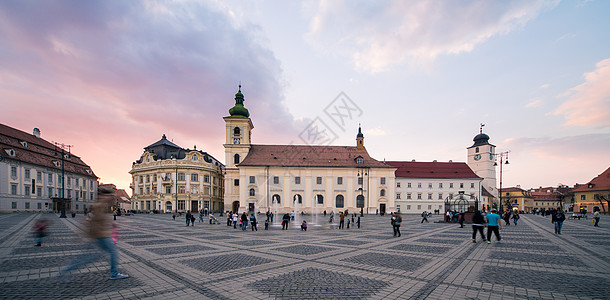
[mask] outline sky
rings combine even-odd
[[[610,1],[549,1],[535,0],[513,1],[280,1],[84,1],[74,0],[24,1],[0,1],[0,123],[31,133],[36,126],[45,140],[72,145],[72,151],[90,165],[102,183],[113,183],[129,192],[131,164],[143,155],[143,148],[161,139],[163,133],[180,147],[203,150],[224,162],[224,121],[240,83],[254,126],[252,138],[255,144],[317,144],[354,145],[360,123],[368,152],[377,160],[467,161],[467,149],[481,126],[498,152],[509,151],[509,164],[503,167],[503,186],[539,187],[588,182],[610,166],[610,20]]]

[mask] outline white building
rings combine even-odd
[[[489,143],[490,137],[486,134],[482,133],[482,126],[480,133],[473,138],[474,144],[467,148],[468,157],[467,162],[468,166],[474,171],[474,173],[483,178],[482,185],[483,192],[482,193],[481,201],[483,208],[488,209],[494,207],[494,201],[499,197],[496,182],[496,160],[495,145]]]
[[[270,211],[280,213],[293,212],[316,213],[347,210],[351,212],[363,211],[370,214],[387,212],[395,209],[393,194],[394,190],[394,168],[370,157],[364,146],[364,137],[359,129],[356,139],[356,146],[265,145],[252,144],[251,133],[253,126],[248,110],[243,106],[244,96],[239,90],[235,97],[236,105],[229,110],[230,116],[224,117],[226,125],[225,161],[226,165],[224,202],[226,210],[238,211],[261,212]]]
[[[0,211],[4,212],[25,211],[49,211],[60,212],[63,193],[67,212],[81,212],[90,206],[97,198],[98,179],[89,166],[82,161],[79,157],[48,142],[41,138],[40,131],[36,127],[31,134],[0,124]],[[62,164],[64,173],[62,177]]]
[[[481,183],[483,179],[478,176],[470,169],[466,163],[460,162],[443,162],[387,161],[386,164],[397,168],[395,173],[396,181],[395,192],[394,196],[397,210],[404,213],[420,213],[425,211],[432,212],[437,210],[442,214],[445,210],[445,201],[453,202],[461,195],[467,199],[471,198],[481,199]]]

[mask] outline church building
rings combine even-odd
[[[364,145],[364,136],[359,127],[355,146],[305,145],[264,145],[252,143],[252,131],[254,127],[248,110],[243,106],[244,98],[240,87],[235,96],[235,104],[229,111],[229,116],[223,118],[226,124],[225,160],[226,164],[224,203],[225,210],[256,212],[273,212],[274,214],[292,212],[309,214],[336,211],[362,212],[370,214],[390,212],[396,210],[393,197],[395,182],[394,172],[396,168],[376,160],[369,155]]]

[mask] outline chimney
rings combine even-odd
[[[34,128],[33,131],[33,135],[37,138],[41,138],[40,130],[38,128]]]

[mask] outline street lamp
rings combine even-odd
[[[62,208],[61,206],[60,218],[67,218],[66,213],[65,207],[66,203],[64,195],[65,191],[65,173],[64,162],[65,162],[64,158],[66,158],[65,151],[66,146],[69,150],[71,146],[72,145],[68,145],[61,143],[59,143],[55,142],[55,146],[61,148],[61,159],[62,175],[61,204]],[[70,157],[70,149],[68,152],[68,157]]]
[[[495,157],[499,157],[500,161],[500,191],[499,195],[500,199],[499,200],[500,208],[501,212],[503,212],[502,191],[502,183],[503,167],[502,169],[503,164],[509,164],[508,157],[509,152],[510,154],[510,150],[507,151],[494,154]],[[498,166],[497,160],[495,163],[494,161],[494,166]],[[506,158],[505,162],[504,163],[504,158]]]
[[[367,174],[365,174],[364,169],[360,169],[362,170],[358,170],[358,179],[360,187],[359,186],[360,194],[358,198],[357,196],[357,207],[361,208],[360,209],[360,216],[363,217],[364,199],[363,192],[364,180],[363,180],[365,175],[369,175]]]

